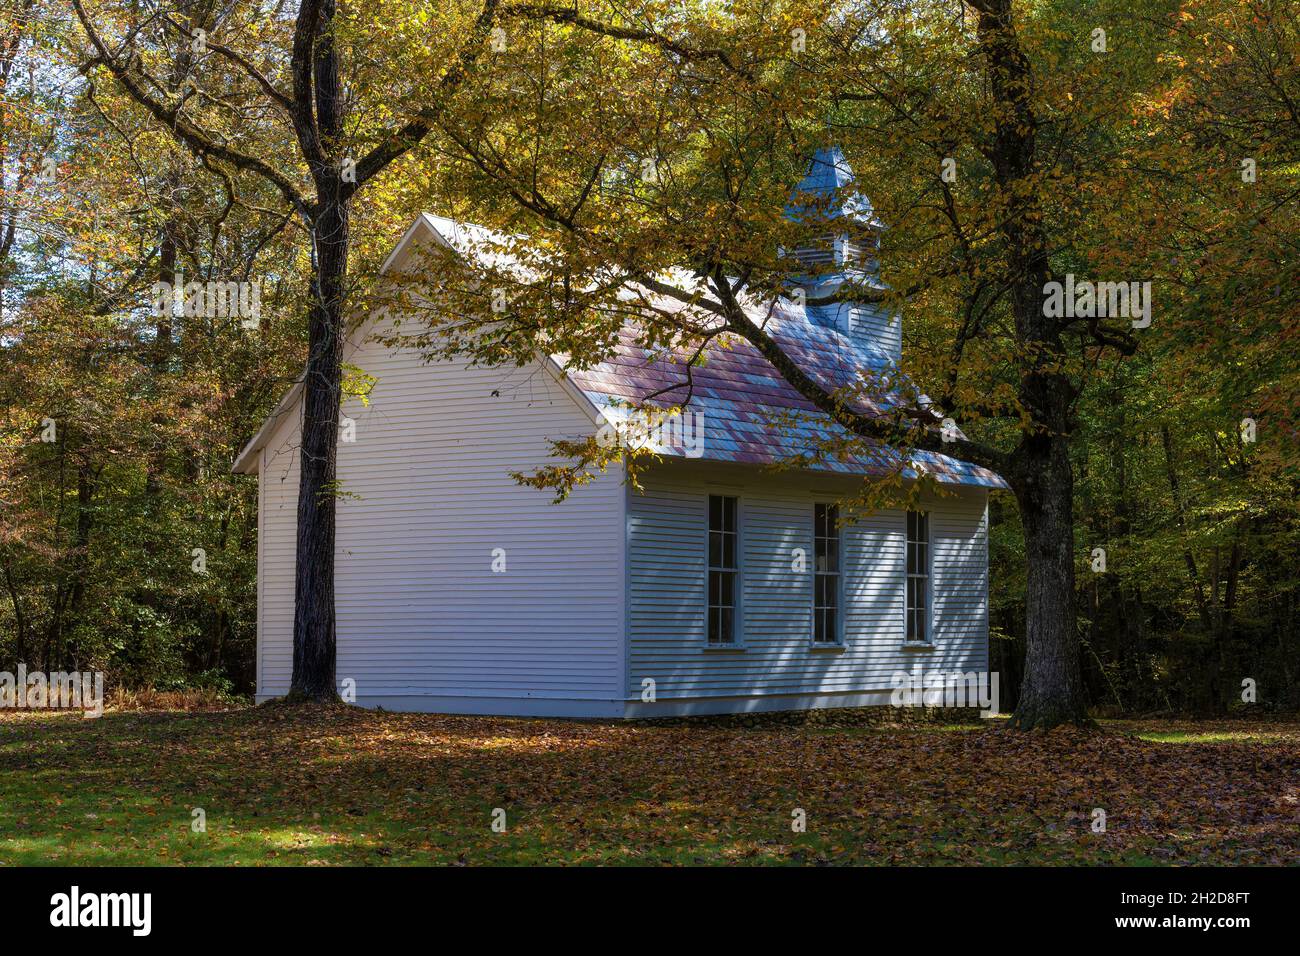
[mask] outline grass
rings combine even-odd
[[[628,725],[377,713],[353,709],[271,706],[205,713],[110,712],[97,721],[66,714],[0,712],[0,864],[8,865],[671,864],[1294,863],[1300,839],[1300,724],[1284,722],[1117,721],[1098,732],[1016,733],[997,721],[976,728],[929,726],[892,730]],[[1106,833],[1092,832],[1095,808],[1106,810]],[[805,811],[806,833],[791,830],[796,810]],[[505,811],[505,832],[491,828],[497,808]],[[195,809],[206,815],[206,831],[194,832]]]
[[[1285,739],[1285,735],[1274,733],[1224,731],[1200,733],[1181,731],[1172,731],[1168,732],[1154,731],[1136,735],[1142,740],[1165,743],[1211,743],[1242,742],[1265,743],[1279,742]]]
[[[1300,745],[1300,723],[1290,722],[1257,723],[1240,720],[1202,721],[1174,720],[1136,721],[1105,721],[1106,725],[1116,730],[1134,735],[1140,739],[1160,743],[1234,743]]]

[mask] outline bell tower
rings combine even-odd
[[[799,263],[799,271],[790,281],[804,292],[807,302],[832,296],[848,281],[866,288],[884,288],[879,279],[878,255],[882,225],[874,214],[870,202],[855,190],[853,174],[839,147],[818,148],[810,163],[806,175],[795,187],[785,210],[788,217],[807,226],[807,238],[788,254]],[[901,358],[901,318],[878,304],[846,301],[823,305],[809,305],[806,312],[809,323],[837,329],[883,364],[898,363]]]

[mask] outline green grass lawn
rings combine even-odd
[[[56,714],[0,714],[0,864],[207,864],[246,865],[602,863],[818,863],[889,864],[974,863],[1296,863],[1300,849],[1300,723],[1113,721],[1096,733],[1018,734],[1002,724],[893,730],[626,725],[375,713],[348,708],[303,708],[275,705],[220,713],[109,713],[97,721]],[[1106,812],[1106,833],[1092,832],[1095,807]],[[194,809],[206,813],[206,832],[193,832]],[[491,828],[496,808],[505,810],[505,832]],[[791,831],[796,809],[806,816],[806,832]]]

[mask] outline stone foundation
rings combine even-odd
[[[871,706],[848,708],[824,708],[784,711],[667,717],[637,718],[626,721],[627,724],[665,726],[689,725],[755,728],[789,726],[871,727],[885,728],[951,724],[964,725],[980,725],[985,723],[978,708],[906,707]]]

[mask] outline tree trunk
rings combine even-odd
[[[978,13],[977,32],[996,111],[990,156],[996,181],[1004,192],[1006,207],[999,224],[1011,270],[1011,298],[1017,338],[1024,355],[1017,397],[1031,420],[1011,458],[1009,479],[1020,505],[1026,548],[1027,572],[1025,669],[1013,725],[1026,729],[1087,722],[1074,609],[1073,475],[1069,455],[1069,437],[1073,422],[1072,404],[1078,393],[1063,369],[1065,356],[1059,321],[1045,313],[1043,295],[1049,275],[1049,253],[1037,176],[1036,119],[1032,105],[1033,69],[1017,37],[1011,0],[971,0]]]
[[[14,663],[19,664],[24,664],[28,662],[27,636],[27,628],[26,617],[21,602],[19,589],[13,577],[10,566],[7,560],[0,563],[0,570],[3,570],[5,583],[13,606],[16,630],[15,652]]]
[[[1073,478],[1066,437],[1058,436],[1035,443],[1033,459],[1026,464],[1026,478],[1017,488],[1026,547],[1027,570],[1025,671],[1012,724],[1022,729],[1046,728],[1065,723],[1088,725],[1074,609]]]
[[[322,196],[320,211],[313,224],[317,264],[313,281],[309,333],[309,353],[304,382],[301,459],[298,505],[293,669],[290,696],[315,700],[336,699],[335,672],[336,649],[334,603],[336,458],[341,390],[344,297],[349,241],[349,216],[345,203],[335,194]]]
[[[336,525],[336,471],[347,272],[350,245],[348,192],[335,151],[343,131],[344,101],[332,28],[336,8],[334,0],[322,0],[312,30],[316,36],[311,63],[320,151],[311,147],[317,201],[311,219],[315,268],[309,324],[309,354],[304,380],[301,456],[297,527],[294,650],[290,697],[318,701],[337,700],[334,574]]]

